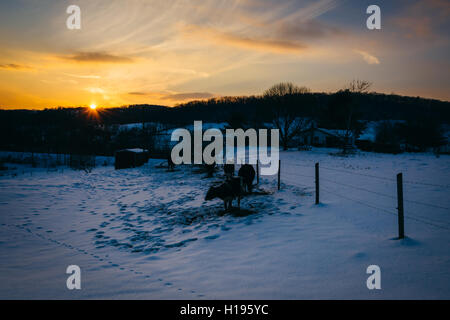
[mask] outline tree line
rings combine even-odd
[[[291,83],[279,83],[266,90],[263,94],[255,96],[223,97],[185,103],[172,108],[154,105],[132,105],[118,108],[100,109],[93,111],[86,108],[60,108],[40,110],[0,110],[0,150],[76,154],[112,155],[116,149],[131,147],[152,147],[152,138],[163,128],[184,126],[198,120],[205,122],[226,122],[230,128],[263,128],[270,125],[280,129],[280,143],[286,149],[294,137],[314,123],[320,127],[345,130],[347,136],[359,135],[364,128],[365,121],[387,121],[378,128],[377,143],[396,144],[406,141],[408,145],[416,146],[420,149],[431,147],[443,142],[441,125],[450,123],[450,103],[445,101],[376,93],[369,91],[371,84],[365,81],[354,80],[342,89],[333,93],[317,93]],[[126,130],[119,130],[119,126],[131,123],[141,124]],[[402,120],[396,124],[389,123],[393,120]]]

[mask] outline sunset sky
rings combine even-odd
[[[415,1],[411,0],[383,1],[342,0],[105,0],[1,0],[0,5],[0,108],[41,108],[61,106],[87,106],[93,104],[104,107],[143,103],[167,105],[171,106],[194,99],[203,99],[217,96],[259,94],[276,82],[289,81],[316,91],[334,91],[343,87],[345,83],[357,78],[372,81],[374,91],[450,100],[450,65],[449,60],[450,0]],[[382,15],[382,30],[368,30],[366,26],[366,8],[372,4],[380,5]],[[81,7],[81,30],[68,30],[66,8],[73,3]]]

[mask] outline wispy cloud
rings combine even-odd
[[[0,64],[0,69],[11,70],[23,71],[26,70],[30,70],[34,69],[28,66],[11,63],[8,64]]]
[[[296,22],[284,22],[275,27],[275,34],[279,37],[286,39],[295,39],[300,40],[315,39],[319,39],[334,36],[341,35],[345,33],[340,29],[336,27],[327,25],[323,23],[319,22],[315,20],[310,20],[302,23]]]
[[[277,53],[297,53],[302,51],[308,47],[303,44],[297,42],[284,40],[279,40],[259,38],[255,38],[228,33],[216,33],[214,38],[219,40],[219,42],[230,45],[243,48],[255,49],[259,50],[276,52]]]
[[[445,51],[448,45],[450,2],[446,0],[377,1],[383,10],[383,32],[368,32],[365,23],[367,3],[357,0],[213,0],[206,1],[158,0],[128,0],[125,7],[123,0],[76,0],[82,8],[82,29],[75,31],[65,28],[65,5],[57,1],[43,0],[37,5],[32,1],[0,1],[0,51],[0,87],[14,93],[2,98],[2,103],[26,105],[26,101],[35,107],[40,100],[45,106],[87,104],[94,100],[98,104],[113,106],[135,103],[154,103],[172,105],[182,101],[210,98],[213,92],[218,95],[255,94],[276,82],[285,79],[310,86],[314,90],[331,90],[340,86],[342,80],[354,76],[361,64],[378,69],[371,79],[377,84],[377,88],[401,91],[415,79],[418,88],[439,87],[440,97],[448,98],[444,72],[447,61]],[[23,99],[19,102],[15,93],[22,93]],[[108,103],[101,99],[110,96]],[[404,52],[408,52],[408,59],[404,59]],[[410,68],[412,62],[419,67]]]
[[[192,92],[190,93],[184,93],[172,94],[164,96],[163,99],[166,100],[180,101],[198,99],[207,99],[215,97],[215,95],[211,93],[205,92]]]
[[[130,92],[127,94],[131,95],[142,96],[148,95],[148,93],[144,92],[139,92],[135,91],[137,92]]]
[[[78,52],[70,55],[62,56],[61,58],[66,60],[71,61],[82,63],[131,63],[135,60],[129,57],[116,55],[106,52]]]
[[[429,0],[425,1],[418,1],[406,7],[403,14],[393,19],[393,23],[401,29],[404,35],[408,38],[417,38],[430,40],[434,40],[440,37],[444,38],[448,41],[448,25],[446,28],[445,24],[448,23],[450,16],[450,2],[447,0]]]
[[[379,59],[375,56],[365,51],[359,50],[354,50],[354,51],[363,57],[364,61],[371,65],[376,64],[376,65],[380,64],[380,63]]]
[[[291,19],[291,21],[294,19],[302,21],[307,21],[318,17],[336,8],[342,1],[336,0],[317,0],[319,1],[314,1],[305,7],[301,8],[298,8],[298,10],[293,10],[291,14],[286,16],[285,19]]]
[[[228,24],[212,21],[205,23],[186,23],[179,26],[182,34],[186,37],[194,37],[199,40],[206,40],[218,45],[235,47],[243,49],[286,54],[298,54],[311,47],[313,41],[338,35],[345,34],[342,30],[336,27],[317,21],[317,17],[337,7],[340,1],[333,0],[307,1],[278,1],[274,0],[260,1],[251,1],[243,1],[248,6],[238,12],[239,22],[232,15]]]
[[[79,75],[67,73],[63,73],[64,75],[76,78],[83,79],[101,79],[101,76],[97,75]]]
[[[205,39],[214,43],[229,46],[237,47],[245,49],[250,49],[280,53],[298,53],[306,49],[306,45],[299,42],[279,39],[274,39],[242,35],[229,32],[224,32],[211,28],[194,26],[190,26],[185,29],[187,35]]]
[[[129,95],[138,97],[153,98],[157,98],[163,100],[175,102],[183,102],[187,100],[197,100],[208,99],[218,96],[208,92],[187,92],[177,93],[157,92],[135,91],[126,93]]]
[[[88,87],[90,88],[85,88],[85,90],[91,93],[96,94],[104,94],[105,92],[105,90],[101,88],[95,87]]]
[[[338,7],[342,0],[315,0],[311,1],[305,0],[301,1],[297,0],[247,0],[242,2],[245,4],[241,13],[246,21],[252,21],[260,26],[266,25],[271,25],[275,23],[281,23],[290,22],[303,23],[315,19],[324,14]]]

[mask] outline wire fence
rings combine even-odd
[[[396,179],[371,174],[356,172],[348,170],[343,169],[333,168],[321,165],[320,168],[322,169],[343,173],[353,175],[368,177],[372,178],[386,181],[391,182],[396,182]],[[450,184],[445,185],[426,182],[414,181],[408,180],[404,180],[403,183],[408,184],[423,186],[425,186],[430,187],[428,186],[443,188],[450,188]],[[296,164],[289,164],[297,167],[312,168],[313,165],[310,164],[306,165],[308,164],[294,163]]]
[[[398,180],[393,178],[367,173],[355,172],[348,170],[320,165],[320,169],[326,172],[333,172],[341,174],[339,180],[343,177],[342,181],[338,181],[329,177],[326,173],[314,174],[315,164],[311,163],[290,163],[287,168],[281,167],[283,175],[279,175],[287,184],[296,185],[301,185],[306,187],[315,189],[316,195],[319,191],[322,198],[328,194],[364,206],[373,210],[394,216],[399,217],[399,203],[398,185]],[[408,207],[404,219],[436,228],[450,230],[450,221],[443,220],[442,216],[437,218],[428,216],[419,215]],[[401,187],[401,194],[402,220],[403,218],[403,203],[416,206],[437,210],[446,215],[450,213],[450,207],[442,204],[410,199],[409,197],[403,198],[403,187]],[[422,188],[429,187],[445,189],[450,188],[450,185],[400,179],[402,184],[418,186]],[[395,189],[397,186],[397,192],[388,193],[385,191],[374,190],[369,187],[368,178],[386,182],[380,186],[385,189],[389,187]],[[352,184],[344,180],[347,175],[365,177],[358,185]],[[371,201],[359,199],[355,195],[359,193],[377,196]],[[389,208],[383,207],[378,201],[380,197],[387,200],[389,204]],[[291,168],[293,167],[306,168],[310,170],[311,174],[306,174],[302,172]],[[345,193],[350,189],[354,193]]]

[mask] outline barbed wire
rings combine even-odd
[[[418,215],[415,213],[411,215],[409,209],[408,212],[407,216],[419,219],[424,219],[426,221],[432,222],[439,223],[450,226],[450,222],[446,221],[439,220],[434,218],[427,217],[419,215]]]
[[[413,220],[419,222],[432,226],[436,227],[441,229],[450,230],[450,228],[449,228],[435,224],[431,222],[417,218],[418,217],[410,216],[408,215],[407,217],[405,214],[405,219]]]
[[[369,177],[386,181],[395,182],[396,182],[396,179],[378,176],[375,175],[356,172],[340,169],[332,168],[325,166],[321,165],[320,168],[323,169],[339,172]],[[404,180],[403,183],[410,184],[428,186],[447,188],[449,189],[450,185],[442,185],[416,181]]]
[[[345,196],[342,195],[335,192],[334,191],[323,187],[321,188],[332,194],[339,197],[355,202],[374,209],[379,210],[386,213],[397,216],[397,213],[392,212],[387,209],[375,206],[375,205],[355,199]]]
[[[382,196],[387,197],[393,199],[397,199],[397,197],[379,192],[371,190],[358,186],[351,185],[340,182],[338,182],[325,178],[321,177],[320,180],[323,180],[334,184],[351,188],[358,190],[360,190]],[[428,203],[414,200],[404,199],[405,202],[408,202],[421,205],[450,211],[450,208],[438,205]]]
[[[392,178],[384,177],[371,174],[356,172],[351,171],[342,169],[338,169],[320,165],[320,168],[323,169],[349,174],[363,176],[382,180],[392,182],[396,182],[397,180]],[[408,184],[427,186],[446,188],[450,188],[450,185],[443,185],[424,182],[405,180],[403,180],[403,183]],[[292,163],[288,165],[293,166],[295,166],[309,168],[314,169],[314,166],[312,165],[301,164],[297,162],[298,163]],[[249,160],[256,160],[259,158],[249,157],[248,156]],[[447,209],[449,208],[444,208]]]
[[[425,206],[427,206],[431,207],[445,210],[449,210],[450,212],[450,208],[438,205],[436,205],[428,203],[418,201],[414,200],[404,199],[405,202],[408,202]]]
[[[394,196],[390,195],[384,193],[371,190],[365,188],[344,183],[335,181],[325,178],[321,177],[320,179],[331,183],[363,191],[385,197],[392,199],[398,199]],[[332,168],[325,166],[321,165],[320,168],[333,171],[345,173],[362,176],[374,178],[382,180],[397,183],[396,179],[388,178],[375,175],[356,172],[340,169]],[[405,202],[407,202],[439,209],[446,210],[450,211],[449,207],[428,203],[416,200],[404,199]],[[405,180],[403,183],[429,186],[446,188],[450,186],[450,185],[442,185],[411,181]],[[297,172],[287,171],[285,169],[281,171],[288,174],[303,177],[314,179],[314,176],[305,175]],[[296,163],[292,163],[288,166],[302,167],[307,168],[314,169],[314,166],[310,165]]]
[[[371,190],[357,186],[347,184],[340,182],[334,181],[323,177],[319,179],[335,184],[338,186],[342,186],[364,191],[374,194],[384,196],[395,200],[398,199],[394,196]],[[383,208],[381,208],[372,204],[358,200],[345,196],[338,194],[327,188],[324,188],[322,184],[323,189],[339,197],[364,205],[368,207],[386,212],[392,214],[397,215],[397,214]],[[419,220],[426,222],[431,225],[441,227],[441,226],[436,225],[432,222],[442,223],[441,224],[449,225],[450,223],[445,221],[440,220],[428,217],[424,217],[419,215],[409,215],[404,217],[410,219],[408,218]],[[434,207],[447,210],[448,208],[412,200],[410,201],[404,198],[404,201],[415,203],[427,206]],[[303,175],[296,173],[293,175],[298,175],[305,176],[311,178],[315,177]],[[424,218],[426,220],[420,220]],[[293,174],[292,172],[288,174]]]
[[[391,195],[386,194],[379,192],[373,191],[359,186],[355,186],[347,184],[341,182],[337,182],[326,178],[321,177],[320,180],[322,180],[341,186],[343,186],[351,188],[358,190],[361,190],[366,192],[371,193],[382,196],[387,197],[393,199],[397,199],[397,198]]]
[[[284,173],[285,173],[289,175],[293,175],[303,177],[314,179],[316,178],[314,176],[306,175],[295,172],[295,173],[288,171],[284,171]],[[283,171],[281,172],[283,173]]]
[[[320,188],[336,196],[359,204],[372,209],[388,214],[398,217],[398,213],[389,210],[364,201],[358,200],[335,192],[335,191],[322,186]],[[438,228],[446,230],[450,230],[448,227],[436,224],[436,223],[440,223],[448,225],[450,223],[432,218],[408,214],[404,216],[404,218],[410,220],[421,223]],[[355,189],[366,191],[371,193],[388,197],[392,199],[396,199],[396,197],[382,193],[351,185],[336,182],[322,177],[319,179],[331,182],[339,186],[344,186],[351,187]],[[416,201],[411,200],[408,202],[411,202],[423,205],[438,207],[444,209],[448,208],[433,205]],[[288,172],[288,174],[300,176],[310,178],[314,178],[314,177],[301,174],[297,173]],[[286,179],[287,181],[292,183],[293,181],[289,179]]]
[[[382,212],[390,214],[396,216],[398,216],[398,214],[388,210],[369,203],[354,199],[337,193],[332,190],[325,188],[321,187],[325,190],[330,193],[334,195],[354,202],[370,208],[378,210]],[[407,219],[422,223],[442,229],[449,230],[450,230],[450,228],[445,227],[440,225],[438,225],[430,221],[424,220],[415,216],[407,215],[405,215],[404,218]],[[441,223],[445,223],[447,222],[439,221]],[[438,222],[437,220],[434,221]]]
[[[306,165],[295,163],[291,163],[290,165],[301,167],[310,168],[310,169],[314,169],[314,164],[310,165]]]

